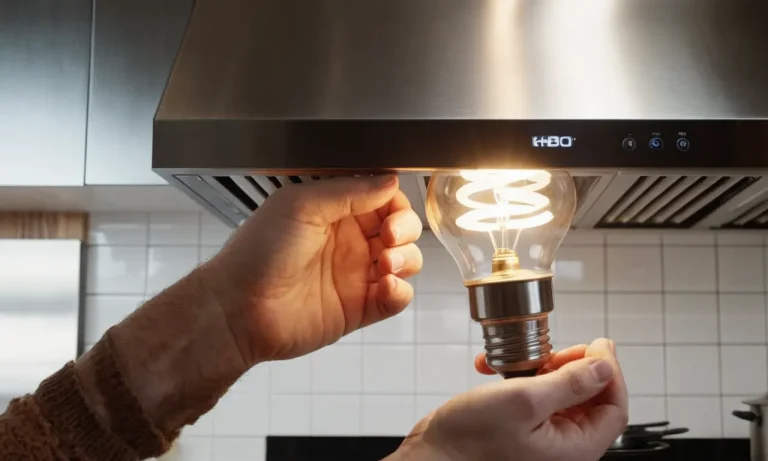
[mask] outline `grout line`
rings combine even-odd
[[[359,373],[360,383],[360,390],[357,394],[359,409],[358,407],[359,419],[359,435],[363,435],[365,431],[364,430],[364,421],[365,417],[364,410],[364,405],[365,403],[363,398],[364,380],[364,356],[363,352],[362,335],[362,330],[360,336],[361,343],[357,345],[360,351],[360,369]]]
[[[663,375],[664,373],[663,387],[665,396],[669,396],[668,381],[668,377],[667,344],[666,321],[666,305],[665,296],[666,290],[664,263],[665,263],[664,254],[664,247],[662,243],[658,249],[660,253],[661,303],[661,314],[662,346]],[[664,410],[665,420],[669,420],[669,414],[667,400],[665,397],[664,401]]]
[[[722,351],[721,319],[720,286],[720,280],[719,239],[716,238],[714,247],[715,251],[715,282],[716,298],[717,330],[717,347],[718,373],[720,418],[720,437],[722,437],[724,432],[723,423],[723,374]]]
[[[417,376],[418,370],[418,347],[419,343],[417,341],[419,312],[420,296],[415,295],[412,301],[413,305],[412,307],[413,313],[413,334],[411,339],[411,343],[413,348],[413,394],[416,395],[418,388],[418,380]],[[418,280],[414,283],[418,284]],[[419,275],[415,276],[419,278]]]
[[[306,360],[308,361],[309,371],[309,386],[307,394],[309,395],[309,424],[310,426],[308,431],[310,435],[315,435],[313,426],[313,417],[314,397],[316,393],[314,392],[313,387],[314,374],[313,371],[313,360],[312,353],[306,355]]]

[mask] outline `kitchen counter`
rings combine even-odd
[[[267,438],[267,461],[312,461],[330,459],[337,461],[378,461],[395,451],[402,441],[402,437],[314,437],[275,436]],[[628,458],[634,461],[643,461],[647,460],[664,461],[749,461],[749,439],[668,439],[671,448],[661,455],[652,457],[634,456]],[[622,459],[627,458],[607,457],[605,459]]]

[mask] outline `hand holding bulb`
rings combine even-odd
[[[557,249],[568,229],[575,209],[576,195],[573,179],[567,172],[552,172],[541,170],[474,170],[451,174],[437,174],[431,179],[426,203],[427,215],[432,229],[459,266],[470,297],[470,315],[482,325],[486,342],[487,364],[505,377],[532,376],[547,360],[551,349],[547,316],[553,307],[551,266]]]
[[[451,461],[489,460],[504,461],[593,461],[601,456],[626,426],[628,411],[627,391],[616,357],[613,343],[605,339],[598,339],[590,345],[578,345],[552,355],[539,376],[500,381],[481,386],[452,399],[418,423],[401,447],[389,460]]]

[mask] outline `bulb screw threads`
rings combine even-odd
[[[549,342],[548,316],[545,314],[540,316],[517,319],[509,319],[503,322],[483,324],[487,364],[501,375],[514,374],[530,371],[532,375],[547,362],[549,358],[552,347]]]
[[[552,347],[549,342],[548,314],[554,309],[551,277],[536,280],[516,281],[505,281],[469,286],[470,312],[473,319],[482,325],[488,365],[498,373],[505,377],[529,376],[534,374],[549,358]]]

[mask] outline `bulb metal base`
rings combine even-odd
[[[552,347],[549,340],[548,314],[554,309],[552,279],[549,277],[535,280],[502,281],[468,286],[470,302],[470,313],[473,320],[481,324],[484,334],[487,364],[498,373],[506,378],[532,375],[548,361]]]

